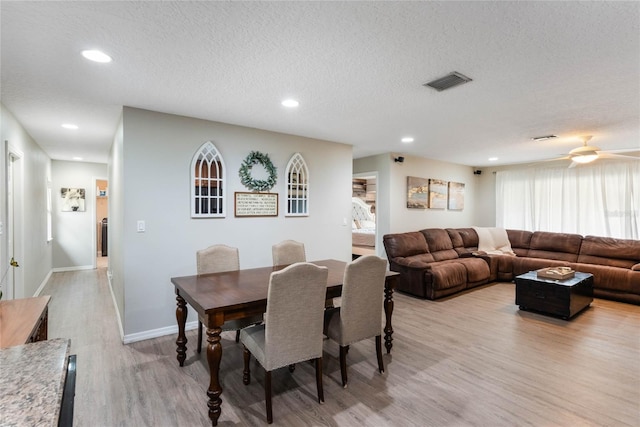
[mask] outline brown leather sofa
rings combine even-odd
[[[391,270],[402,273],[396,289],[424,298],[433,299],[445,296],[492,281],[512,281],[514,277],[529,271],[551,266],[567,266],[577,271],[592,273],[594,277],[594,296],[616,300],[640,305],[640,241],[591,236],[584,237],[577,234],[507,230],[510,245],[517,256],[478,254],[478,235],[473,228],[428,229],[412,232],[385,235],[383,239]],[[478,264],[479,259],[486,263],[486,268]]]
[[[384,235],[383,239],[391,270],[401,273],[397,286],[398,290],[429,299],[434,299],[453,294],[462,290],[488,283],[491,277],[489,265],[484,259],[472,256],[472,247],[455,247],[447,230],[434,228],[405,233]],[[475,248],[477,250],[477,234]]]

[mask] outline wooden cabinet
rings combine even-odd
[[[33,342],[47,340],[48,322],[48,304],[50,300],[51,296],[42,296],[38,297],[0,301],[0,349]]]

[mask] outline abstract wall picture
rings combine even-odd
[[[463,210],[464,206],[464,199],[465,183],[449,182],[448,184],[449,188],[448,195],[448,210]]]
[[[62,212],[85,212],[85,188],[61,188],[62,206]]]
[[[424,178],[413,177],[407,176],[407,208],[422,209],[428,208],[428,180]]]
[[[436,179],[429,179],[428,187],[429,191],[429,209],[445,209],[447,206],[447,181]]]

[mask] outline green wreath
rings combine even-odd
[[[277,177],[277,169],[272,163],[268,155],[253,150],[245,159],[240,167],[239,174],[242,184],[251,190],[260,191],[270,190],[276,183]],[[251,177],[252,166],[259,164],[263,166],[269,175],[268,180],[256,180]]]

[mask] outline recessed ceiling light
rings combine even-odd
[[[66,123],[61,125],[63,128],[71,130],[77,130],[78,128],[78,126],[74,124]]]
[[[414,138],[412,137],[403,137],[401,140],[401,142],[406,143],[410,143],[414,141]]]
[[[281,102],[281,104],[284,106],[290,108],[294,108],[299,106],[299,102],[297,100],[291,99],[286,99]]]
[[[96,62],[103,63],[107,63],[112,61],[112,58],[108,55],[98,50],[84,50],[83,52],[82,50],[82,55],[87,59]]]
[[[492,157],[488,158],[488,161],[497,161],[498,159],[498,157]]]
[[[84,159],[81,157],[73,157],[73,160],[80,161]]]

